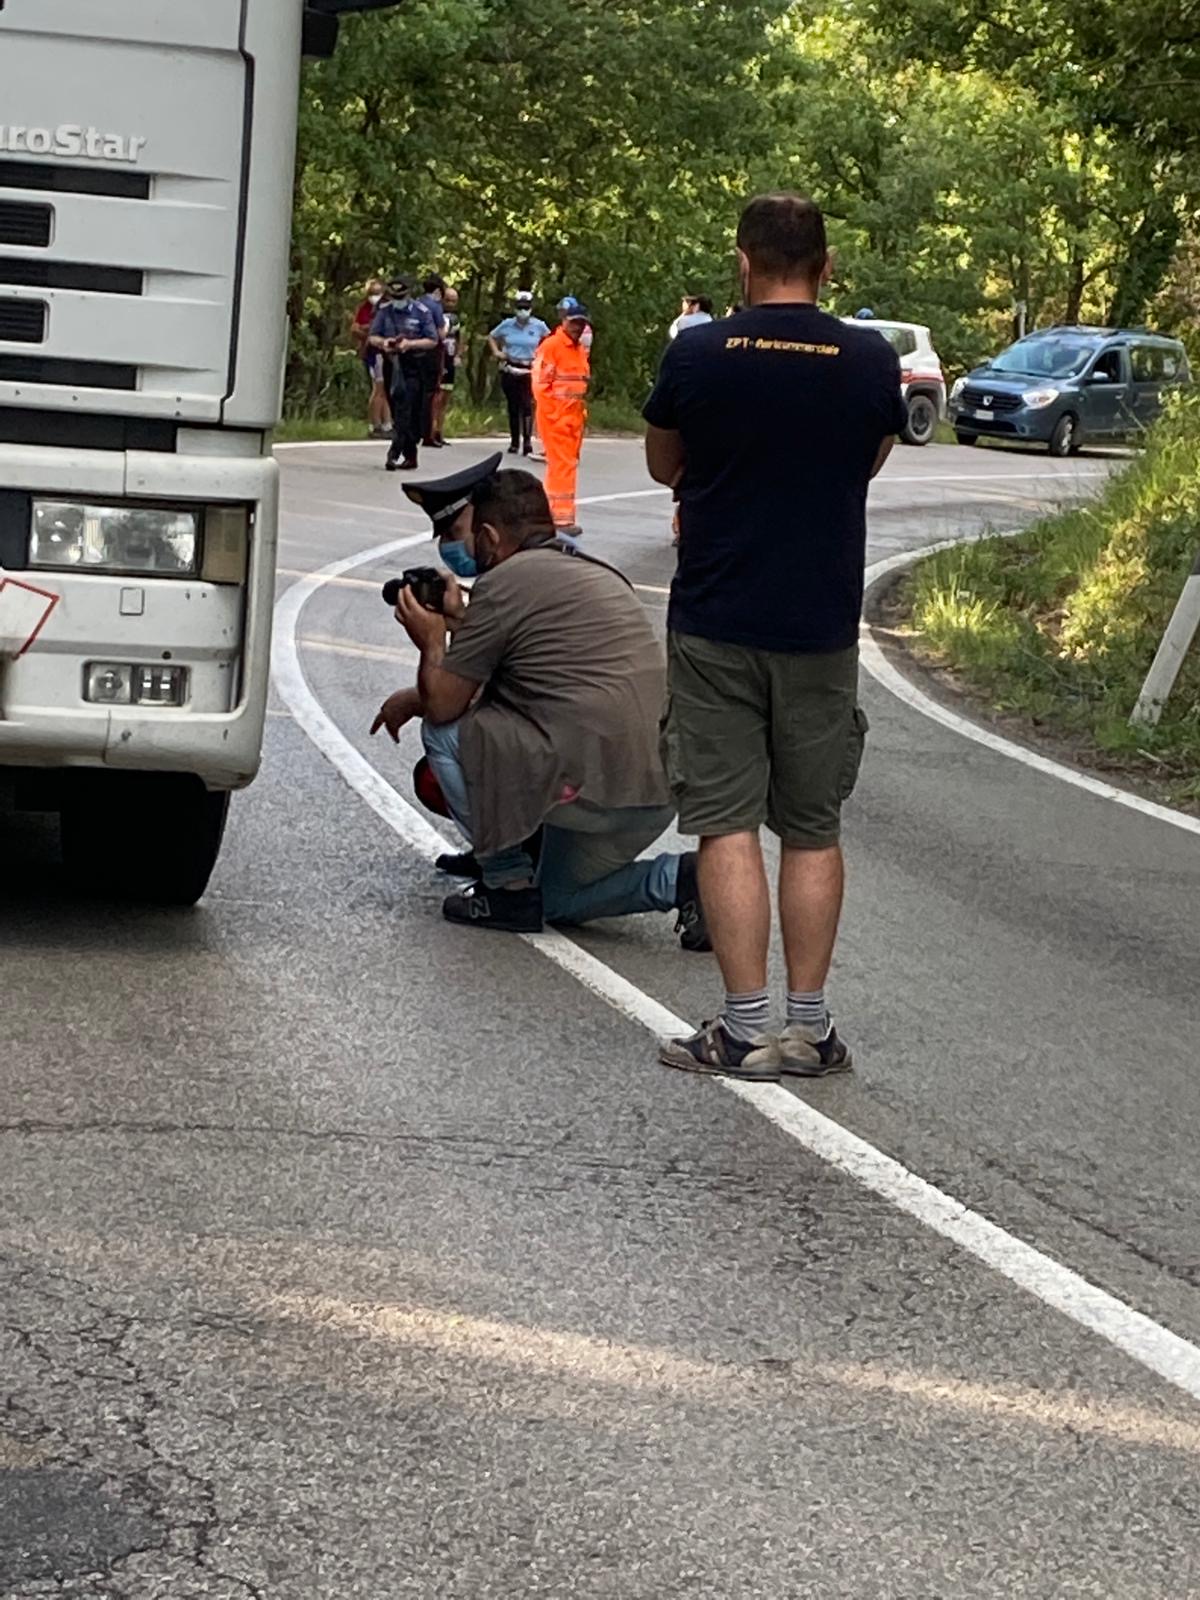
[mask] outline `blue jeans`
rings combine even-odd
[[[645,862],[636,858],[670,825],[674,814],[670,807],[631,807],[603,809],[578,801],[555,808],[545,822],[542,848],[536,873],[529,853],[519,845],[479,860],[484,883],[493,888],[534,878],[542,892],[544,917],[550,923],[574,923],[651,911],[669,911],[675,908],[679,856],[665,853]],[[458,723],[435,725],[422,723],[423,746],[453,818],[468,841],[472,838],[467,784],[460,757]]]

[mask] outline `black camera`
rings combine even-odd
[[[438,613],[443,613],[447,587],[445,576],[432,566],[406,570],[401,577],[388,580],[382,588],[383,599],[390,608],[395,609],[401,592],[405,588],[409,588],[420,605]]]

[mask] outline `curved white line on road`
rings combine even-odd
[[[860,645],[862,664],[874,679],[900,700],[924,716],[994,752],[1093,795],[1188,832],[1200,835],[1200,819],[1154,802],[1033,751],[990,730],[947,708],[921,691],[889,662],[868,623],[862,625]],[[951,539],[897,554],[873,564],[866,569],[866,585],[868,590],[887,576],[911,566],[924,557],[974,540]]]
[[[908,1170],[900,1163],[778,1085],[750,1085],[717,1078],[714,1082],[743,1100],[813,1154],[990,1267],[1017,1286],[1117,1348],[1200,1402],[1200,1349]],[[273,664],[276,687],[299,725],[345,780],[399,837],[428,857],[451,846],[356,750],[317,701],[304,676],[298,649],[298,623],[307,600],[328,580],[424,540],[412,537],[377,546],[319,569],[291,587],[276,604]],[[689,1032],[692,1026],[562,934],[551,932],[519,937],[614,1008],[659,1038]]]

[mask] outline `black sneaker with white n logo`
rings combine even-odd
[[[443,914],[446,920],[464,926],[520,933],[536,933],[544,930],[542,894],[536,887],[514,889],[492,888],[478,882],[463,891],[448,896],[443,903]]]

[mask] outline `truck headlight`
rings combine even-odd
[[[950,394],[951,401],[958,400],[966,386],[967,380],[965,376],[957,379],[953,385]]]
[[[30,566],[188,577],[196,575],[200,546],[201,509],[95,505],[48,499],[33,500],[29,558]]]
[[[1059,397],[1059,391],[1052,387],[1028,391],[1022,397],[1023,404],[1030,409],[1042,409],[1052,404]]]

